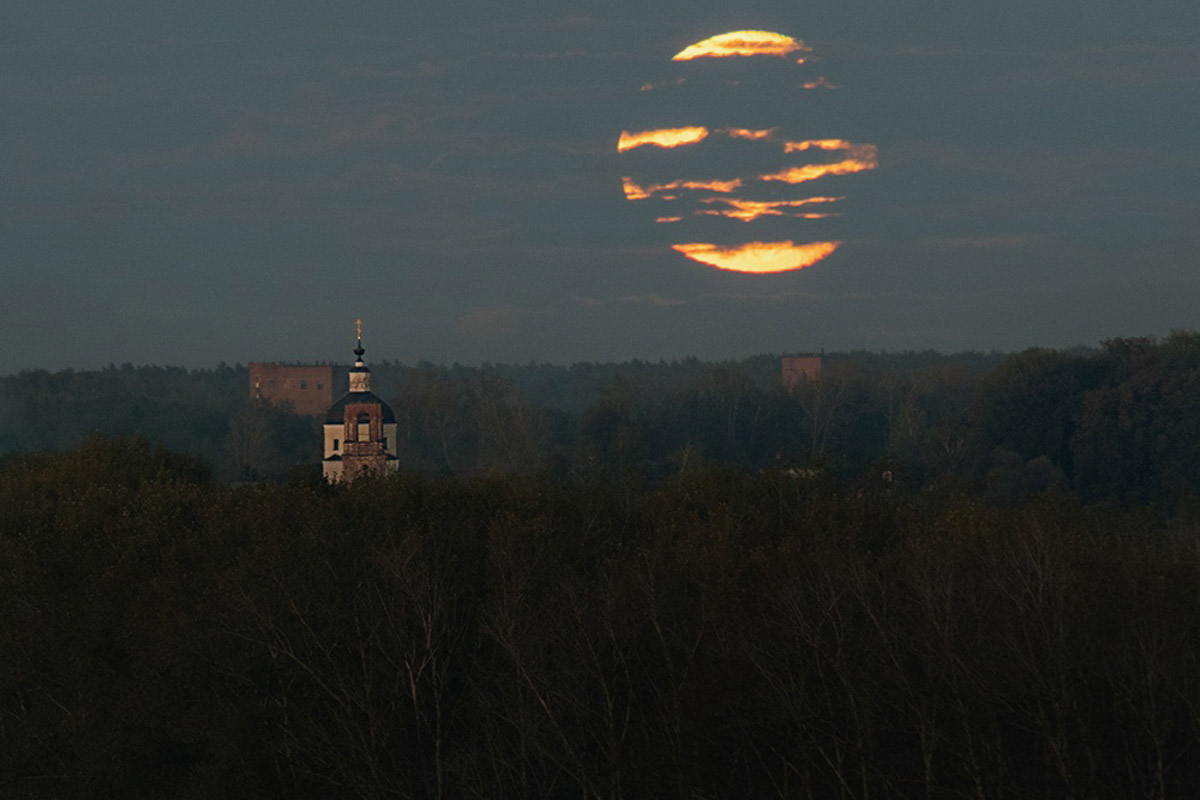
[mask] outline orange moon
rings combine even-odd
[[[840,138],[805,136],[789,127],[786,111],[802,104],[805,92],[837,90],[837,85],[805,64],[812,49],[801,40],[773,31],[743,30],[716,35],[684,48],[672,57],[676,74],[665,80],[642,84],[652,113],[669,107],[669,124],[643,126],[621,132],[616,149],[631,169],[621,180],[626,201],[650,208],[654,222],[672,231],[670,247],[692,261],[721,270],[755,274],[787,272],[817,264],[838,249],[843,241],[818,236],[822,221],[838,217],[844,196],[839,184],[845,177],[878,167],[877,147]],[[760,124],[747,124],[741,119],[745,80],[758,80],[761,71],[763,79],[754,88],[760,106],[752,116]],[[671,97],[715,98],[722,108],[670,104]],[[740,68],[692,65],[726,59],[747,62]]]

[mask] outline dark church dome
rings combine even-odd
[[[385,424],[396,423],[394,413],[388,404],[371,392],[353,392],[345,395],[331,406],[325,418],[324,424],[342,424],[344,420],[344,410],[347,403],[378,403],[381,407],[381,422]]]

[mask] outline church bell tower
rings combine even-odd
[[[397,426],[392,409],[371,391],[371,375],[363,360],[361,320],[356,320],[357,339],[354,366],[349,372],[349,391],[330,408],[325,418],[323,474],[330,482],[351,481],[364,473],[387,474],[398,470],[397,443]]]

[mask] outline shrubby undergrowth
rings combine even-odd
[[[840,480],[830,469],[736,468],[703,463],[649,482],[632,469],[532,475],[399,476],[334,487],[300,476],[285,484],[235,487],[212,480],[203,464],[135,439],[96,438],[62,455],[8,458],[0,472],[0,795],[16,797],[511,798],[810,797],[1181,797],[1200,784],[1199,550],[1195,524],[1135,505],[1086,505],[1060,481],[996,497],[960,481],[920,481],[887,464]]]

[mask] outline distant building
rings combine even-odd
[[[314,416],[323,415],[333,401],[333,388],[335,377],[335,368],[330,365],[288,365],[252,361],[249,365],[249,384],[250,398],[279,406],[289,405],[296,413]]]
[[[802,380],[813,380],[820,377],[822,366],[822,356],[792,356],[782,358],[782,383],[785,389],[792,390]]]
[[[385,474],[398,470],[397,441],[397,425],[393,411],[386,403],[371,392],[370,371],[365,365],[362,358],[364,352],[361,339],[361,321],[357,321],[358,333],[354,367],[349,370],[349,392],[329,408],[325,416],[323,474],[331,482],[350,481],[367,472]]]

